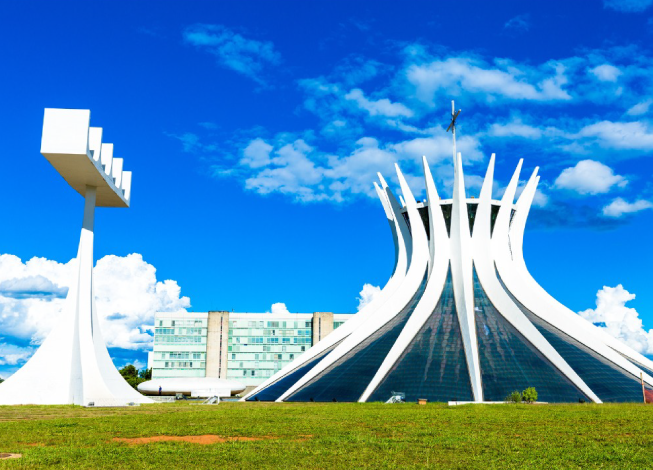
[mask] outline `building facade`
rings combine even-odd
[[[273,314],[269,313],[236,313],[224,311],[157,313],[155,317],[154,346],[149,356],[148,365],[152,370],[152,378],[213,377],[237,380],[249,386],[255,386],[270,378],[285,366],[298,358],[305,352],[350,318],[349,314],[334,314],[330,312]]]
[[[427,201],[417,203],[398,166],[397,176],[404,198],[400,204],[382,177],[376,188],[392,232],[396,250],[394,271],[379,294],[345,324],[247,395],[243,400],[274,401],[356,402],[385,401],[400,393],[408,402],[426,398],[430,401],[491,402],[503,401],[512,391],[535,387],[542,402],[640,402],[653,388],[653,362],[556,301],[530,276],[522,252],[524,229],[539,179],[536,169],[515,202],[521,166],[521,160],[500,201],[493,199],[494,154],[490,162],[478,199],[465,194],[462,157],[454,151],[454,182],[452,199],[440,199],[425,158],[423,162]]]

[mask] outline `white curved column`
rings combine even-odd
[[[454,184],[451,223],[451,261],[452,281],[456,308],[461,330],[474,401],[481,402],[483,398],[474,310],[472,258],[471,239],[465,191],[461,153],[454,160]]]
[[[519,180],[519,176],[523,160],[519,161],[517,168],[505,191],[495,225],[493,236],[491,232],[491,205],[494,165],[495,157],[493,153],[490,161],[479,199],[476,215],[472,240],[474,263],[480,284],[494,307],[525,339],[542,353],[546,358],[580,390],[594,402],[600,403],[600,400],[528,319],[505,291],[496,277],[494,262],[502,253],[494,253],[492,249],[492,237],[496,237],[499,242],[508,240],[508,232],[514,196]]]
[[[497,243],[493,245],[497,251],[496,264],[501,279],[513,296],[531,312],[553,326],[638,378],[642,372],[645,382],[653,386],[653,378],[624,358],[620,352],[645,366],[649,364],[653,369],[653,363],[578,315],[560,303],[538,284],[527,269],[523,255],[523,238],[526,222],[539,180],[536,169],[530,178],[516,205],[516,210],[509,232],[509,243],[512,250],[507,250],[507,243],[497,239]]]
[[[101,333],[94,298],[93,273],[94,216],[97,188],[86,185],[84,216],[77,256],[76,276],[69,290],[61,317],[61,321],[30,360],[18,371],[0,386],[0,404],[70,404],[102,406],[125,405],[129,403],[152,403],[151,399],[145,397],[128,385],[118,372],[110,358]]]
[[[412,244],[412,254],[408,271],[404,280],[396,292],[378,311],[338,345],[331,353],[313,368],[280,397],[277,401],[283,401],[319,375],[338,360],[382,327],[395,316],[407,305],[417,292],[426,275],[429,255],[427,238],[422,221],[417,209],[417,204],[409,187],[398,166],[395,165],[400,184],[404,197],[411,226]],[[387,192],[390,198],[391,194],[387,187]]]
[[[408,252],[412,245],[409,229],[401,213],[401,209],[398,202],[389,190],[386,181],[380,177],[383,189],[374,183],[378,195],[391,228],[395,250],[395,264],[392,275],[382,290],[373,301],[322,340],[292,362],[243,397],[240,401],[245,401],[311,361],[318,356],[348,336],[380,308],[395,292],[404,280],[407,271],[408,261]]]
[[[448,272],[450,256],[449,241],[447,234],[446,225],[433,179],[425,157],[423,163],[428,202],[430,239],[430,247],[431,271],[423,294],[396,341],[359,400],[361,402],[366,402],[401,356],[405,349],[413,340],[433,312],[441,296]],[[437,243],[433,245],[434,239]]]

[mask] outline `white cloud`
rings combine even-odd
[[[586,143],[594,143],[603,148],[611,149],[634,150],[653,150],[653,130],[643,122],[613,122],[605,120],[584,127],[574,136],[570,136],[570,138],[581,138],[585,139]]]
[[[246,179],[245,187],[261,194],[267,194],[275,192],[292,195],[298,200],[308,202],[326,199],[327,195],[318,185],[323,179],[323,168],[319,167],[309,157],[313,150],[304,140],[298,139],[290,143],[285,144],[274,152],[274,156],[270,161],[270,165],[256,174]]]
[[[574,191],[580,194],[590,194],[594,195],[608,192],[613,186],[622,187],[627,185],[628,181],[623,176],[614,174],[613,170],[609,167],[599,162],[592,160],[581,160],[573,167],[564,169],[554,182],[556,188]]]
[[[271,313],[274,314],[286,314],[290,313],[285,303],[278,302],[271,305]]]
[[[412,117],[414,113],[404,105],[400,103],[394,103],[386,98],[373,101],[367,99],[361,89],[353,89],[343,97],[347,100],[354,101],[362,109],[366,110],[370,116],[401,117]]]
[[[605,8],[612,9],[617,11],[631,13],[642,12],[646,9],[653,4],[653,0],[604,0],[603,3]]]
[[[619,218],[626,214],[635,213],[644,210],[653,208],[653,203],[646,200],[638,200],[632,203],[629,203],[621,198],[616,198],[609,204],[603,208],[602,212],[604,216],[614,218]]]
[[[271,42],[248,39],[221,25],[198,24],[185,29],[183,33],[184,40],[191,45],[205,50],[215,56],[221,65],[244,75],[263,85],[266,81],[261,77],[264,67],[278,65],[281,61],[281,57]]]
[[[603,64],[590,69],[590,72],[597,78],[601,81],[608,82],[616,82],[619,77],[622,73],[618,68],[610,64]]]
[[[451,161],[451,137],[441,128],[434,128],[430,137],[422,137],[383,144],[373,137],[359,138],[349,150],[344,146],[342,156],[327,153],[308,145],[302,138],[287,142],[288,134],[283,134],[269,141],[253,140],[244,146],[251,150],[254,144],[270,157],[266,167],[246,169],[251,173],[245,178],[245,187],[261,194],[279,193],[288,195],[301,202],[329,201],[339,203],[356,196],[364,195],[376,198],[372,184],[377,178],[377,172],[381,172],[390,182],[396,180],[394,164],[398,163],[417,197],[423,190],[421,159],[425,154],[433,169],[437,180],[439,175],[436,170],[440,166],[449,166]],[[466,164],[484,160],[478,139],[472,136],[462,136],[457,142]],[[437,181],[447,184],[452,175],[450,171]],[[251,167],[251,160],[241,161],[242,166]],[[273,148],[268,154],[268,147]]]
[[[512,119],[511,121],[504,124],[495,123],[491,125],[488,131],[488,135],[495,137],[520,137],[533,140],[541,138],[543,133],[539,128],[524,124],[520,119]]]
[[[0,365],[15,365],[24,362],[34,353],[34,349],[30,347],[23,347],[11,344],[4,343],[0,343]]]
[[[630,108],[625,114],[632,116],[639,116],[648,113],[650,108],[653,103],[653,99],[647,99],[640,102]]]
[[[380,294],[381,290],[380,286],[374,286],[370,284],[365,283],[362,289],[359,294],[358,300],[359,302],[357,310],[359,311],[369,304]]]
[[[261,139],[259,138],[251,141],[243,151],[243,156],[240,161],[240,164],[253,168],[257,168],[268,165],[271,162],[270,153],[272,151],[273,147]]]
[[[190,306],[189,298],[180,296],[180,288],[175,280],[161,282],[156,279],[156,268],[144,261],[140,254],[131,254],[124,257],[108,255],[99,260],[94,270],[96,301],[103,335],[108,346],[133,350],[148,350],[152,344],[152,336],[147,332],[153,323],[154,313],[158,311],[180,311]],[[40,344],[58,320],[64,303],[64,293],[72,281],[76,267],[76,258],[65,264],[43,258],[33,258],[23,263],[17,256],[3,253],[0,257],[0,285],[12,287],[0,293],[0,327],[5,343],[28,341],[33,344]]]
[[[533,200],[533,206],[537,207],[542,208],[547,206],[549,202],[549,196],[547,195],[538,188],[535,193]]]
[[[643,327],[643,322],[636,310],[625,306],[628,301],[635,299],[635,294],[631,294],[620,284],[614,288],[605,286],[597,292],[596,309],[588,309],[578,313],[585,319],[606,329],[609,334],[622,341],[636,351],[643,354],[653,354],[653,330],[646,331]]]
[[[540,70],[518,65],[506,60],[495,60],[494,65],[479,59],[464,57],[450,57],[420,64],[410,64],[405,72],[408,81],[414,87],[416,97],[425,104],[434,105],[437,96],[442,95],[453,96],[464,95],[468,99],[476,95],[480,100],[490,102],[499,98],[513,100],[546,101],[570,100],[571,96],[562,88],[567,82],[564,65],[557,63],[547,63]]]

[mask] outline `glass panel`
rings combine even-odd
[[[286,391],[314,367],[336,347],[339,345],[342,340],[320,354],[303,366],[296,369],[257,393],[248,398],[247,401],[275,401]]]
[[[535,387],[538,393],[538,400],[548,402],[576,402],[580,399],[587,401],[587,397],[579,390],[558,370],[550,362],[544,355],[521,335],[496,309],[489,300],[481,285],[474,269],[474,296],[477,332],[483,392],[485,401],[503,401],[509,393],[515,390],[521,391],[528,387]]]
[[[642,401],[642,393],[640,380],[602,356],[540,318],[525,307],[506,290],[513,300],[546,339],[598,397],[605,402],[627,402],[631,401],[638,402]]]
[[[426,283],[426,273],[418,290],[405,307],[388,322],[342,357],[309,383],[288,398],[287,401],[338,401],[353,402],[358,400],[371,380],[397,338],[421,297]]]
[[[430,401],[472,401],[473,397],[457,313],[454,298],[451,275],[449,271],[442,294],[434,311],[384,379],[370,397],[369,401],[387,401],[394,391],[404,393],[406,401],[413,402],[420,398],[426,398]]]

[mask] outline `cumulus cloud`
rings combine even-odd
[[[582,160],[573,167],[564,169],[554,182],[555,188],[562,189],[571,190],[583,195],[588,194],[594,195],[608,192],[614,186],[623,188],[628,182],[626,178],[620,175],[616,175],[610,167],[594,160]]]
[[[253,168],[257,168],[266,166],[271,162],[270,153],[272,151],[273,147],[260,138],[258,138],[251,141],[244,149],[240,164]]]
[[[635,213],[644,210],[653,208],[653,203],[646,200],[637,200],[631,204],[622,198],[616,198],[609,204],[604,207],[602,211],[604,216],[612,218],[619,218],[627,214]]]
[[[577,138],[584,139],[586,144],[595,144],[600,147],[608,149],[631,150],[653,150],[653,129],[647,124],[643,122],[614,122],[605,120],[583,127],[573,138]]]
[[[413,113],[411,110],[401,103],[392,103],[389,99],[385,98],[374,101],[370,100],[366,97],[361,89],[354,89],[345,95],[345,99],[356,102],[360,108],[368,112],[372,116],[378,116],[395,117],[399,116],[406,117],[412,117]]]
[[[394,162],[399,164],[416,195],[421,195],[423,190],[421,156],[427,156],[438,186],[447,192],[451,182],[451,134],[446,133],[450,98],[462,97],[456,103],[466,111],[458,122],[458,145],[470,176],[486,169],[472,167],[494,151],[503,158],[514,153],[513,141],[525,155],[537,153],[554,164],[570,154],[586,159],[574,167],[566,169],[549,189],[568,189],[583,194],[601,194],[626,186],[627,180],[599,161],[640,157],[653,149],[653,127],[648,119],[626,122],[622,116],[642,116],[650,111],[649,90],[653,90],[653,58],[633,46],[591,50],[583,54],[541,63],[483,56],[472,52],[453,52],[412,44],[402,49],[403,63],[383,64],[358,55],[348,57],[326,74],[296,80],[302,105],[294,110],[308,123],[299,129],[243,130],[226,140],[230,155],[225,159],[210,152],[217,146],[201,142],[194,133],[174,135],[187,151],[194,151],[210,162],[210,171],[214,176],[236,178],[247,189],[263,195],[282,194],[300,203],[327,201],[337,203],[355,200],[360,196],[376,197],[371,185],[378,170],[394,184]],[[610,105],[600,121],[591,118],[577,119],[577,111],[566,112],[583,103]],[[562,194],[550,191],[536,195],[536,205],[556,207]],[[597,207],[588,207],[602,226],[610,222]],[[203,44],[213,42],[200,34],[194,41]],[[623,102],[632,107],[624,114]],[[634,178],[628,186],[639,185]]]
[[[124,257],[108,255],[99,260],[94,270],[96,301],[102,332],[108,347],[132,350],[148,350],[152,344],[151,328],[155,311],[182,311],[191,305],[189,299],[180,295],[180,288],[174,280],[157,281],[155,267],[144,261],[140,254],[131,254]],[[73,280],[77,263],[75,258],[65,264],[43,258],[33,258],[25,262],[13,255],[3,253],[0,257],[0,286],[4,286],[0,293],[0,330],[3,336],[0,352],[0,363],[11,364],[24,360],[33,352],[33,348],[23,346],[27,344],[37,345],[42,342],[59,319],[64,302],[65,293]]]
[[[374,286],[370,284],[365,283],[361,291],[360,291],[358,299],[359,303],[357,309],[359,311],[369,304],[380,294],[381,290],[380,286]]]
[[[648,113],[650,108],[653,103],[653,99],[647,99],[640,102],[629,108],[626,114],[632,116],[638,116],[643,115]]]
[[[603,4],[605,8],[628,13],[633,13],[642,12],[653,4],[653,0],[604,0]]]
[[[215,56],[219,64],[244,75],[262,85],[266,83],[261,75],[266,67],[278,65],[281,61],[281,56],[275,49],[273,44],[268,41],[260,41],[247,38],[221,25],[198,24],[186,28],[183,33],[184,40],[189,44],[206,51]]]
[[[16,345],[4,343],[0,343],[0,365],[16,365],[26,361],[34,352],[34,348],[30,347],[23,347]]]
[[[286,314],[290,313],[285,303],[277,302],[279,303],[273,303],[271,306],[271,313],[274,314]]]
[[[467,99],[477,98],[482,101],[492,102],[498,99],[533,101],[560,101],[570,100],[571,96],[563,88],[568,82],[565,72],[565,67],[560,63],[547,63],[539,69],[513,63],[507,60],[495,60],[493,64],[478,58],[464,57],[449,57],[408,66],[406,73],[407,80],[414,88],[415,96],[424,103],[434,105],[436,101],[441,102],[447,96],[465,95]]]
[[[578,313],[585,319],[603,328],[610,334],[623,342],[641,354],[653,354],[653,330],[646,331],[643,327],[643,322],[635,308],[628,308],[625,304],[635,298],[635,294],[631,294],[620,284],[614,288],[605,286],[597,292],[596,309],[588,309]]]
[[[376,197],[372,184],[377,178],[378,171],[391,181],[396,180],[394,164],[398,163],[410,184],[417,196],[423,191],[421,159],[424,154],[435,170],[441,165],[451,165],[451,137],[440,127],[429,137],[421,137],[383,144],[373,137],[364,137],[357,140],[339,156],[328,153],[312,146],[302,139],[288,141],[289,134],[284,134],[268,141],[257,138],[246,144],[241,163],[251,169],[253,161],[262,162],[245,181],[245,188],[262,194],[279,193],[288,195],[301,202],[329,201],[338,203],[357,196]],[[458,147],[467,163],[479,162],[484,159],[478,139],[471,136],[463,136],[458,141]],[[447,186],[452,176],[449,172],[447,179],[441,178],[437,180]],[[261,156],[255,160],[252,155],[254,147]],[[418,174],[418,178],[413,177],[414,172]]]
[[[595,77],[601,81],[610,82],[616,82],[619,77],[622,73],[618,68],[610,64],[602,64],[595,67],[590,70],[590,71]]]
[[[488,135],[495,137],[518,137],[535,140],[541,138],[543,134],[543,130],[524,123],[519,119],[512,119],[511,121],[503,124],[499,123],[493,123],[488,130]]]

